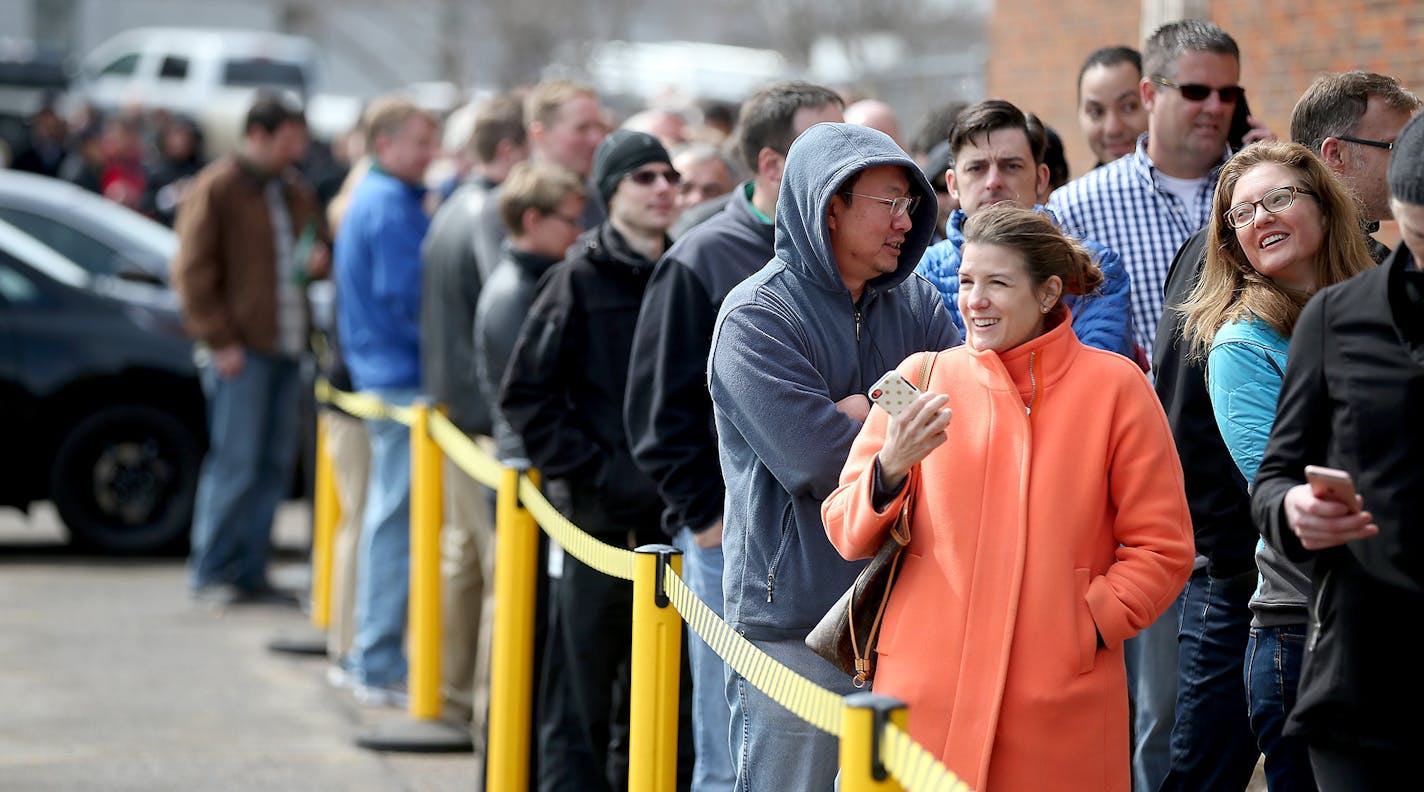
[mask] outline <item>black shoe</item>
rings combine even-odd
[[[296,593],[274,587],[269,584],[265,584],[252,588],[237,588],[238,596],[231,604],[240,605],[269,605],[285,607],[300,607],[301,601]]]

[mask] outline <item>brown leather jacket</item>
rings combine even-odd
[[[172,268],[172,282],[182,302],[185,325],[190,336],[214,349],[236,344],[261,352],[272,353],[277,347],[276,256],[269,211],[263,195],[268,176],[233,154],[214,162],[198,174],[178,210],[176,226],[180,244]],[[328,237],[313,194],[293,173],[281,175],[294,235],[299,235],[308,221],[316,223],[320,238]]]

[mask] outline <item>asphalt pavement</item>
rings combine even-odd
[[[307,616],[295,609],[260,605],[215,609],[194,604],[187,595],[182,558],[113,559],[70,552],[54,511],[45,503],[28,517],[14,510],[0,508],[0,791],[135,790],[479,790],[481,766],[472,754],[381,754],[356,747],[354,738],[377,727],[406,720],[404,711],[359,706],[348,693],[327,686],[325,658],[274,653],[266,647],[273,638],[299,636],[311,631]],[[279,585],[303,586],[309,578],[304,554],[310,513],[300,504],[287,504],[279,516],[273,578]]]

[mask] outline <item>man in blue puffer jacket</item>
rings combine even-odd
[[[1006,101],[990,99],[963,110],[950,132],[951,165],[946,178],[951,195],[959,199],[961,208],[949,217],[946,239],[929,247],[915,270],[937,287],[956,326],[964,333],[964,323],[957,304],[963,223],[979,209],[1004,201],[1046,212],[1037,202],[1046,189],[1049,173],[1043,161],[1044,140],[1032,134],[1023,111]],[[1082,240],[1106,278],[1098,293],[1065,299],[1073,314],[1073,329],[1083,343],[1141,361],[1144,357],[1137,354],[1131,326],[1129,277],[1116,252],[1091,240]]]

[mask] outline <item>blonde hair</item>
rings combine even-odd
[[[597,101],[598,95],[594,88],[588,85],[568,80],[551,80],[536,84],[525,97],[524,112],[524,120],[526,127],[537,123],[546,128],[555,122],[564,104],[577,97],[585,96]]]
[[[586,189],[576,174],[557,164],[547,163],[521,162],[514,165],[499,191],[498,210],[507,233],[511,236],[522,236],[525,232],[523,225],[523,214],[531,208],[546,216],[556,212],[560,203],[568,196],[588,197]]]
[[[1184,314],[1184,337],[1189,341],[1193,357],[1206,358],[1216,332],[1225,324],[1254,316],[1267,323],[1282,336],[1288,339],[1310,295],[1286,288],[1253,269],[1233,230],[1224,220],[1237,182],[1257,165],[1274,163],[1292,170],[1300,179],[1300,187],[1313,193],[1324,222],[1323,244],[1315,259],[1314,280],[1317,289],[1337,283],[1373,267],[1362,233],[1357,199],[1309,148],[1296,143],[1264,141],[1247,146],[1226,164],[1220,174],[1212,205],[1205,265],[1187,302],[1175,308]]]
[[[1063,295],[1082,295],[1092,293],[1103,281],[1102,271],[1095,264],[1089,251],[1079,242],[1064,235],[1044,213],[1018,207],[1008,202],[1002,202],[978,211],[965,222],[963,229],[965,243],[998,245],[1018,252],[1024,259],[1026,269],[1037,287],[1055,275],[1063,281]]]
[[[409,119],[418,117],[426,120],[438,130],[439,122],[435,115],[417,105],[409,99],[400,95],[387,95],[372,101],[362,118],[362,125],[365,129],[367,152],[375,151],[375,142],[378,137],[390,137],[396,135]]]

